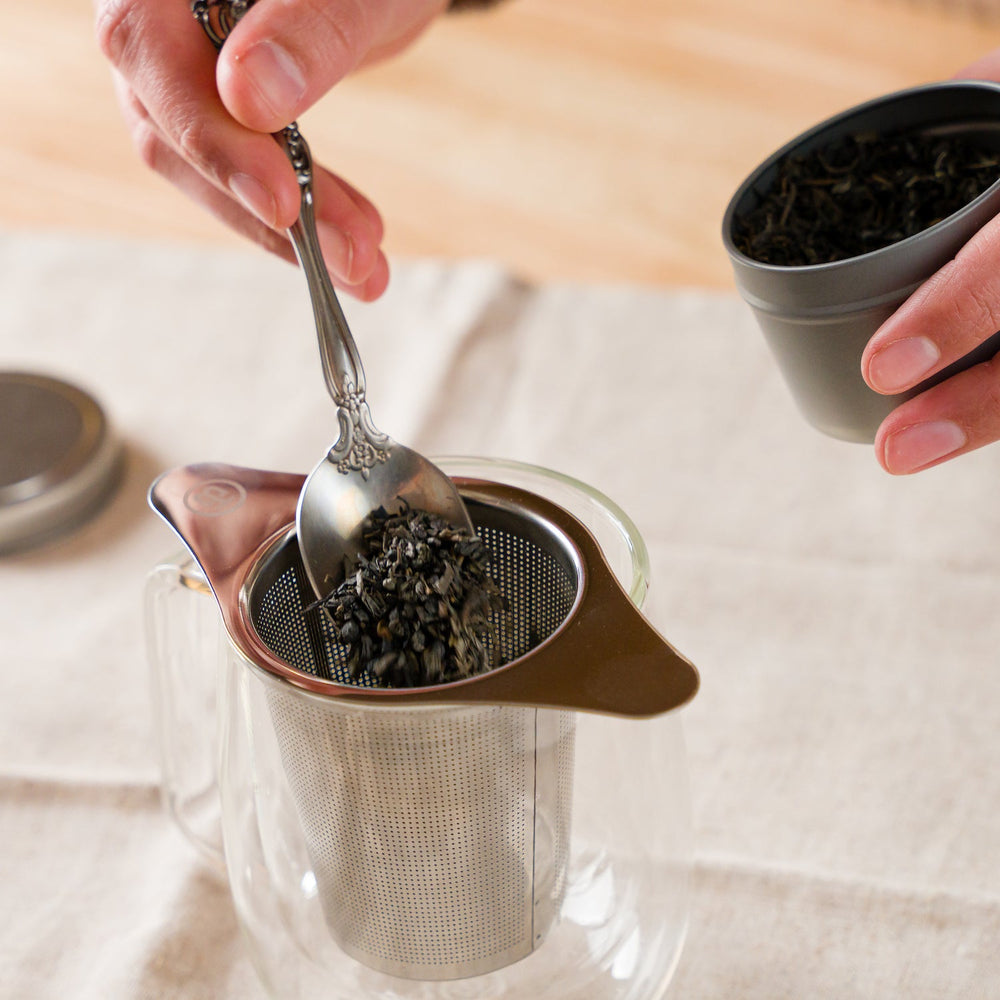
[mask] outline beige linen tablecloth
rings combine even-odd
[[[364,357],[376,422],[396,437],[430,453],[470,453],[539,463],[579,477],[609,493],[635,518],[651,549],[653,584],[647,609],[658,628],[702,669],[703,690],[684,714],[691,768],[697,853],[691,930],[670,996],[702,999],[1000,997],[1000,446],[907,480],[882,474],[867,448],[824,439],[799,419],[747,310],[734,296],[618,287],[524,287],[487,263],[398,262],[389,294],[374,306],[345,303]],[[0,232],[0,338],[3,367],[45,371],[79,383],[99,397],[128,445],[128,479],[110,507],[79,533],[53,547],[0,561],[0,996],[6,1000],[233,1000],[260,996],[223,885],[160,812],[141,619],[141,591],[146,571],[177,544],[145,507],[146,486],[163,468],[204,459],[299,472],[311,467],[333,435],[303,281],[295,269],[252,250],[236,253]]]

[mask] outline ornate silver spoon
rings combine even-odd
[[[471,521],[457,489],[446,474],[418,453],[397,443],[374,427],[366,398],[366,382],[360,356],[324,264],[315,226],[312,158],[295,122],[274,135],[295,169],[301,192],[300,214],[288,233],[308,284],[316,325],[323,371],[328,392],[336,405],[340,429],[339,438],[309,475],[300,493],[296,516],[298,542],[306,572],[318,597],[326,597],[344,577],[345,565],[352,563],[360,550],[362,524],[371,513],[381,507],[391,511],[405,504],[440,516],[453,525],[474,532]],[[192,12],[219,50],[234,26],[256,0],[192,0]]]

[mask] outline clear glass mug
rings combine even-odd
[[[360,998],[530,998],[536,1000],[655,1000],[664,996],[683,947],[689,905],[691,850],[689,787],[680,712],[639,720],[589,713],[490,705],[390,708],[326,699],[295,689],[257,667],[229,642],[199,565],[185,554],[153,569],[146,590],[147,628],[166,807],[181,828],[208,855],[226,868],[236,910],[262,983],[274,998],[353,1000]],[[448,474],[508,483],[556,501],[591,530],[613,571],[638,608],[645,600],[649,571],[646,547],[631,520],[607,497],[576,480],[534,466],[483,459],[440,459]]]

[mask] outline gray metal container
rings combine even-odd
[[[733,245],[733,219],[754,206],[775,177],[780,161],[791,155],[800,155],[847,134],[863,131],[887,132],[914,131],[971,136],[1000,151],[1000,85],[983,81],[951,81],[912,88],[877,98],[827,119],[784,145],[750,174],[730,201],[723,220],[723,238],[740,295],[748,302],[803,416],[820,431],[843,440],[871,443],[882,420],[896,405],[965,368],[990,358],[1000,349],[1000,334],[993,336],[968,355],[906,393],[887,397],[870,390],[860,374],[862,352],[875,331],[916,288],[956,255],[963,245],[1000,210],[1000,180],[955,214],[920,233],[878,251],[827,264],[791,267],[763,264],[744,255]]]

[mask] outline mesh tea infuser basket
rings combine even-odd
[[[525,490],[481,480],[458,480],[473,521],[491,553],[491,571],[509,606],[496,625],[497,669],[449,684],[410,689],[377,688],[349,678],[346,653],[321,614],[303,612],[314,597],[302,569],[294,533],[294,510],[304,477],[214,464],[179,468],[158,479],[149,493],[152,506],[180,535],[210,582],[234,649],[266,683],[271,723],[331,934],[345,952],[378,971],[418,979],[450,979],[480,974],[523,958],[540,945],[557,914],[565,886],[570,827],[575,710],[645,718],[676,708],[695,695],[697,671],[648,624],[619,586],[587,528],[560,507]]]

